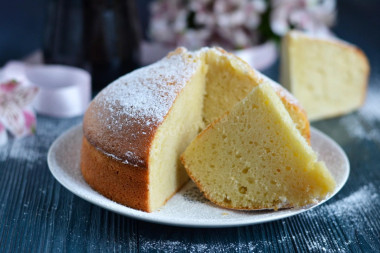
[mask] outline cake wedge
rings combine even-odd
[[[344,41],[333,38],[317,36],[295,31],[291,31],[284,37],[282,42],[281,73],[281,84],[293,94],[299,101],[306,111],[310,121],[318,120],[337,116],[351,112],[357,109],[363,104],[366,93],[370,67],[368,60],[364,53],[357,47]]]
[[[181,160],[188,174],[208,199],[218,205],[226,208],[237,209],[277,209],[287,207],[299,207],[314,203],[325,198],[335,190],[335,181],[323,162],[318,161],[316,154],[297,130],[289,114],[271,86],[267,82],[258,86],[245,98],[237,104],[228,112],[211,124],[194,139],[181,156]]]

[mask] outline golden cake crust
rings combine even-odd
[[[149,151],[157,129],[164,120],[176,98],[196,70],[197,62],[193,61],[191,54],[184,54],[185,49],[179,48],[157,63],[144,68],[139,69],[120,78],[109,85],[92,101],[84,116],[83,125],[84,136],[93,146],[107,154],[111,155],[127,164],[143,168],[148,168]]]
[[[108,198],[112,200],[135,209],[141,210],[149,212],[150,210],[148,199],[148,186],[149,181],[148,170],[127,164],[124,164],[100,151],[90,144],[85,137],[83,137],[81,153],[81,163],[80,165],[83,177],[90,186],[94,189]]]
[[[147,212],[151,212],[153,211],[149,203],[149,171],[145,168],[130,165],[121,162],[110,156],[105,154],[89,143],[85,137],[83,137],[82,142],[80,165],[82,174],[87,183],[95,190],[110,199],[116,202],[135,209]],[[184,184],[179,186],[175,192],[165,200],[165,203],[177,192],[183,187]]]
[[[184,48],[179,48],[166,57],[164,64],[156,63],[156,68],[152,70],[152,65],[148,68],[139,69],[143,73],[137,73],[138,80],[125,80],[123,77],[106,87],[91,103],[84,116],[83,123],[83,142],[81,152],[81,170],[85,180],[91,187],[108,198],[129,207],[148,212],[153,211],[149,204],[149,153],[158,128],[165,119],[178,95],[195,70],[195,62],[189,57]],[[127,99],[124,95],[133,99],[136,95],[145,100],[151,98],[155,101],[139,101],[143,107],[153,110],[142,112],[131,103],[131,111],[125,111],[126,105],[121,103]],[[156,94],[129,94],[124,86],[132,86],[137,81],[139,86],[147,86],[145,93],[151,92]],[[169,72],[165,75],[160,74],[169,64],[177,68],[176,73]],[[119,101],[108,102],[109,96],[115,96]],[[147,74],[157,72],[155,77]],[[158,106],[165,107],[160,109],[154,108]],[[177,73],[178,77],[172,76]],[[177,191],[183,186],[181,184]],[[173,64],[171,60],[178,64]],[[137,93],[142,91],[137,89]]]
[[[290,116],[296,125],[296,129],[297,128],[308,143],[310,146],[310,123],[308,119],[306,111],[304,110],[297,100],[294,99],[294,98],[288,91],[278,84],[270,80],[269,81],[269,82],[274,89],[277,94],[280,98],[288,112],[292,111],[296,113],[290,115]],[[292,103],[291,100],[295,100]],[[297,118],[294,116],[297,115]]]

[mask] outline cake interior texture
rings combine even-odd
[[[221,54],[217,51],[208,51],[205,55],[205,61],[209,68],[206,77],[206,91],[204,99],[204,103],[203,118],[206,125],[210,123],[227,111],[231,109],[234,105],[245,97],[252,89],[254,87],[258,85],[258,81],[254,74],[249,74],[249,70],[246,66],[242,66],[236,61],[231,61],[230,57]]]
[[[306,111],[310,120],[316,120],[331,117],[350,112],[360,107],[364,100],[369,70],[368,60],[361,50],[352,45],[334,39],[318,38],[306,35],[299,32],[292,32],[283,38],[282,54],[281,73],[282,84],[295,95]]]
[[[111,199],[124,205],[144,211],[151,212],[159,208],[187,182],[189,178],[180,161],[180,156],[193,139],[211,122],[229,110],[245,97],[251,90],[262,82],[261,78],[244,62],[220,49],[204,49],[194,53],[190,53],[183,49],[179,49],[157,63],[127,75],[109,86],[94,99],[85,115],[84,124],[84,137],[81,155],[81,170],[86,181],[96,190]],[[305,114],[288,96],[279,92],[279,96],[294,119],[299,122],[299,130],[308,141],[309,135],[309,126]],[[153,112],[153,116],[142,117],[140,111]],[[152,119],[160,112],[164,118],[156,122]],[[141,79],[142,88],[140,93],[139,83]],[[171,71],[166,70],[163,66],[167,66]],[[168,102],[172,97],[174,102]],[[163,106],[168,106],[166,112]],[[136,98],[136,105],[132,102]]]
[[[317,156],[296,128],[289,114],[271,86],[264,83],[257,87],[228,113],[210,125],[196,137],[188,147],[182,156],[182,160],[191,178],[211,201],[226,208],[243,209],[277,209],[283,207],[290,207],[303,206],[324,198],[335,189],[335,182],[323,162],[317,162]]]
[[[150,153],[149,182],[149,192],[150,206],[151,210],[155,210],[164,204],[184,183],[188,181],[188,176],[180,160],[180,156],[195,137],[203,128],[229,110],[246,96],[255,87],[259,84],[256,76],[252,73],[249,74],[250,69],[245,66],[241,66],[238,61],[231,61],[230,55],[224,55],[215,50],[210,50],[204,52],[199,59],[193,59],[200,62],[198,69],[176,99],[166,119],[159,128],[154,139]],[[297,116],[297,111],[292,113]]]
[[[188,82],[176,99],[164,122],[159,128],[154,139],[150,153],[150,166],[149,181],[150,187],[149,196],[151,209],[155,210],[164,204],[184,183],[188,181],[188,176],[180,160],[180,156],[189,144],[194,138],[204,127],[231,108],[248,94],[258,83],[254,75],[249,75],[231,61],[229,57],[215,50],[209,50],[200,55],[198,59],[194,57],[194,61],[199,61],[198,68],[195,72],[194,76]]]
[[[188,177],[179,158],[180,154],[184,151],[187,146],[203,127],[204,125],[202,118],[203,102],[203,98],[205,91],[205,77],[207,65],[199,65],[195,74],[183,89],[176,99],[174,104],[162,125],[158,129],[150,151],[149,162],[149,189],[150,209],[155,210],[164,204],[184,183],[188,181]]]

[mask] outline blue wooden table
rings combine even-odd
[[[177,251],[212,252],[273,252],[380,252],[380,50],[380,36],[379,1],[341,1],[339,5],[339,22],[335,31],[339,36],[360,46],[369,56],[372,68],[369,91],[365,106],[360,111],[336,118],[317,122],[312,125],[323,131],[339,143],[348,155],[351,165],[351,174],[345,187],[332,199],[317,208],[293,217],[259,225],[231,228],[209,229],[183,228],[152,224],[124,217],[91,204],[77,197],[60,185],[49,172],[46,160],[47,151],[54,139],[67,129],[81,122],[81,118],[57,119],[42,116],[38,117],[37,135],[16,141],[11,141],[0,149],[0,252],[77,252],[156,251],[168,252]],[[278,64],[265,73],[277,80]]]

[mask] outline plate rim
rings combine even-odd
[[[312,209],[326,202],[334,197],[345,185],[349,177],[350,171],[350,163],[346,153],[344,151],[335,141],[326,134],[319,130],[311,126],[310,125],[311,135],[318,135],[331,145],[340,153],[346,165],[345,175],[344,176],[341,184],[337,186],[334,192],[325,199],[313,205],[306,207],[297,208],[290,213],[280,213],[274,217],[265,217],[259,220],[253,221],[251,220],[245,221],[241,219],[237,220],[225,220],[221,223],[207,222],[209,219],[199,219],[195,222],[191,222],[191,220],[184,220],[176,218],[167,218],[161,217],[158,219],[154,216],[148,216],[152,214],[124,206],[105,197],[91,188],[94,192],[110,203],[94,200],[83,192],[71,187],[69,182],[59,176],[58,171],[63,169],[60,169],[55,168],[53,153],[60,143],[60,142],[65,141],[66,136],[82,128],[82,122],[80,124],[73,126],[64,132],[58,137],[54,141],[51,145],[47,154],[47,161],[49,170],[55,179],[66,189],[78,197],[95,205],[105,209],[127,217],[153,223],[180,227],[201,228],[219,228],[244,226],[258,224],[269,222],[291,217]],[[222,209],[226,211],[231,209]],[[122,210],[128,211],[129,212],[123,212]]]

